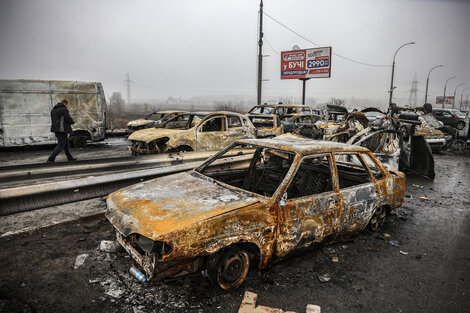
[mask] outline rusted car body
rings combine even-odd
[[[168,120],[158,127],[150,128],[137,131],[131,134],[128,138],[131,143],[130,149],[133,154],[150,154],[170,152],[178,152],[202,150],[216,151],[239,139],[256,137],[256,129],[248,118],[244,115],[232,112],[216,112],[207,114],[202,112],[197,113],[180,114]]]
[[[258,138],[274,137],[287,132],[293,132],[301,125],[297,125],[302,120],[303,123],[307,122],[309,118],[313,121],[314,120],[311,108],[306,105],[276,104],[272,105],[266,104],[254,106],[247,115],[257,129],[257,134]]]
[[[91,82],[44,80],[0,80],[0,147],[14,147],[34,145],[52,144],[56,143],[56,136],[50,131],[51,123],[50,112],[55,104],[64,99],[69,101],[68,109],[75,122],[72,126],[73,133],[69,138],[76,146],[81,147],[86,146],[87,140],[94,141],[101,141],[105,139],[106,121],[106,100],[101,83]]]
[[[310,247],[325,241],[335,241],[370,226],[372,230],[377,230],[383,223],[387,214],[401,205],[405,194],[405,175],[400,172],[387,170],[368,149],[363,147],[308,139],[289,134],[269,139],[248,139],[238,141],[219,152],[193,171],[159,178],[118,190],[108,196],[106,216],[116,229],[117,239],[121,244],[143,268],[148,278],[161,279],[167,277],[174,277],[202,270],[212,282],[225,289],[242,284],[252,263],[260,269],[266,268],[272,259],[285,257],[298,249]],[[240,152],[244,148],[252,148],[253,153]]]
[[[253,124],[257,131],[257,138],[275,137],[284,133],[283,127],[280,120],[278,115],[274,114],[248,114],[247,116]]]
[[[166,110],[162,111],[157,111],[149,114],[143,119],[132,120],[127,123],[127,133],[131,133],[137,130],[153,127],[158,127],[165,121],[179,114],[188,113],[184,111],[170,110]]]

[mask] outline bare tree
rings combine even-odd
[[[114,92],[111,96],[108,103],[107,123],[110,127],[112,129],[125,127],[125,123],[124,126],[122,125],[124,106],[125,102],[120,92]]]
[[[337,98],[333,97],[331,98],[325,103],[328,104],[340,106],[344,106],[343,107],[345,106],[345,102],[344,99],[340,98]]]

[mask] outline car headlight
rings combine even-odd
[[[157,253],[160,255],[165,255],[171,252],[172,248],[173,247],[169,244],[165,242],[159,241],[155,241],[151,239],[141,235],[138,235],[137,239],[137,243],[140,248],[147,253],[153,253],[151,252]]]

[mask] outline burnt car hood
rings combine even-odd
[[[259,201],[258,197],[234,191],[217,184],[197,173],[186,172],[158,178],[121,189],[109,195],[107,199],[108,208],[106,212],[106,216],[117,230],[125,236],[133,233],[137,233],[157,241],[158,237],[172,232],[181,228],[235,209],[242,208]]]
[[[145,129],[137,131],[131,134],[128,138],[128,140],[140,141],[145,142],[150,142],[153,140],[158,139],[164,137],[168,137],[172,136],[176,134],[181,134],[188,130],[175,129],[151,128],[147,128],[149,129]]]
[[[134,120],[127,123],[127,126],[130,127],[143,126],[148,124],[154,122],[153,120],[143,119],[136,119],[138,120]]]

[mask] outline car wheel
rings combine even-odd
[[[456,127],[458,130],[462,130],[465,126],[465,123],[463,122],[458,122],[456,126]]]
[[[175,150],[175,152],[190,152],[194,150],[189,146],[185,145],[184,145],[180,146],[178,146]]]
[[[376,208],[369,222],[369,228],[373,231],[375,232],[376,231],[384,224],[386,217],[386,211],[384,207],[382,206],[377,208]]]
[[[78,148],[85,148],[87,144],[87,137],[83,136],[76,136],[73,142],[75,147]]]
[[[239,285],[245,280],[249,270],[250,260],[247,252],[242,249],[235,247],[226,249],[209,258],[207,266],[207,274],[212,283],[217,285],[226,290]]]

